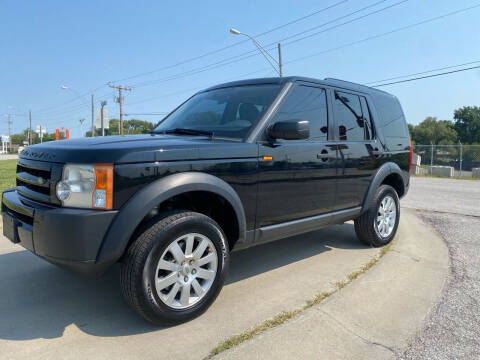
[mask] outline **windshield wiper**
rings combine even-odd
[[[175,134],[196,135],[203,135],[211,137],[215,136],[214,135],[214,133],[210,131],[193,129],[183,128],[173,128],[175,129],[171,129],[157,132],[154,133],[169,134]]]

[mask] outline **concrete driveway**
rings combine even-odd
[[[50,359],[54,358],[71,359],[155,358],[160,359],[202,359],[220,342],[226,338],[243,331],[283,311],[301,307],[306,301],[319,292],[330,290],[334,284],[362,266],[377,254],[378,250],[363,246],[356,238],[352,224],[346,224],[233,253],[230,274],[227,284],[214,304],[203,316],[186,324],[169,328],[157,328],[150,325],[130,310],[123,300],[119,288],[119,268],[115,267],[101,278],[83,278],[64,271],[11,244],[0,235],[0,359]]]
[[[14,154],[0,154],[0,160],[7,160],[18,159],[18,155]]]

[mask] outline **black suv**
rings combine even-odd
[[[121,286],[126,300],[143,317],[154,323],[177,323],[190,319],[206,310],[220,292],[229,267],[229,253],[233,250],[306,232],[353,219],[358,238],[370,246],[382,246],[391,241],[396,232],[400,215],[399,199],[408,191],[412,151],[406,121],[398,100],[388,93],[364,86],[333,79],[318,80],[299,77],[284,77],[239,81],[216,86],[197,93],[164,118],[149,135],[100,137],[50,142],[28,147],[20,154],[17,167],[17,186],[2,193],[3,228],[6,237],[50,262],[84,273],[100,274],[117,262],[121,262]]]

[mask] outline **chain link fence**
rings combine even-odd
[[[480,145],[471,145],[454,144],[450,145],[413,145],[413,164],[412,173],[420,175],[433,175],[451,177],[480,177]]]

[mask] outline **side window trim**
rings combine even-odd
[[[372,103],[369,95],[348,89],[331,87],[330,91],[332,112],[333,114],[334,131],[335,141],[343,143],[371,143],[377,141],[377,133],[375,125],[374,120],[376,116],[376,112],[374,108],[372,110],[371,103]],[[358,96],[359,98],[362,111],[362,118],[363,116],[363,108],[361,98],[365,98],[370,111],[370,124],[372,125],[373,133],[373,139],[367,140],[366,139],[360,140],[340,140],[340,136],[338,126],[338,120],[334,105],[335,99],[335,94],[337,91],[343,93],[351,95]],[[373,120],[371,119],[373,115]]]
[[[372,120],[372,116],[367,99],[365,96],[360,96],[360,102],[363,115],[364,122],[366,126],[365,130],[369,129],[369,139],[365,139],[366,141],[370,141],[375,140],[375,135],[376,137],[375,131]]]
[[[301,86],[319,89],[324,91],[326,105],[327,117],[327,140],[316,140],[312,139],[300,140],[285,140],[285,143],[303,142],[318,143],[323,143],[331,141],[335,141],[332,138],[331,128],[332,116],[332,110],[330,102],[329,88],[321,84],[311,83],[309,82],[307,83],[299,81],[292,84],[288,90],[283,96],[280,102],[276,106],[275,110],[270,114],[268,120],[263,128],[262,132],[263,134],[270,124],[271,125],[274,120],[275,116],[283,102],[293,93],[297,87]],[[262,141],[263,136],[257,138],[257,142]]]
[[[332,98],[331,91],[332,93],[332,88],[324,85],[311,82],[306,82],[300,81],[295,83],[298,85],[323,89],[326,97],[327,115],[327,140],[318,140],[314,142],[321,142],[323,143],[336,141],[334,120]]]

